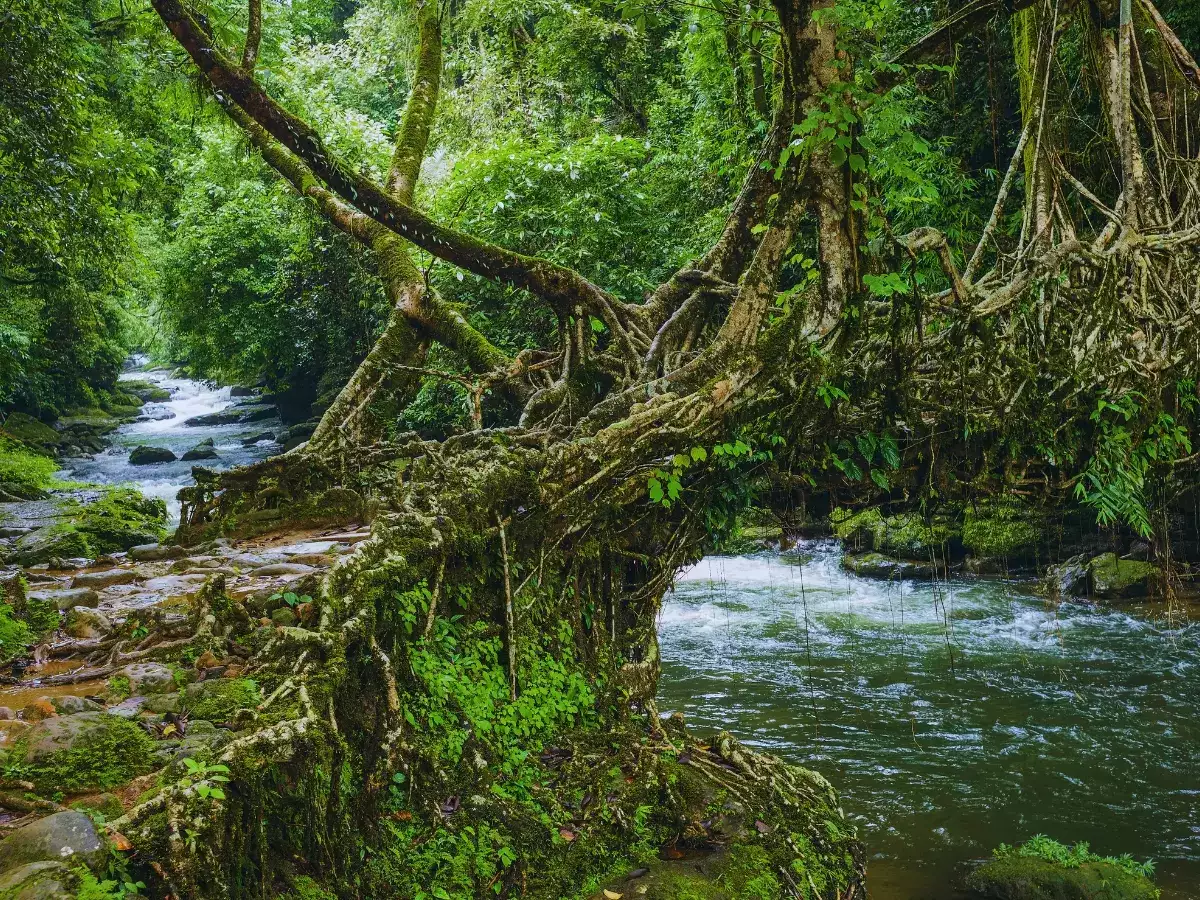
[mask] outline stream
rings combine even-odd
[[[870,891],[874,900],[948,900],[972,861],[985,858],[993,847],[1043,833],[1066,843],[1088,840],[1094,852],[1154,858],[1163,898],[1196,900],[1200,887],[1200,623],[1164,624],[1149,610],[1103,608],[1076,602],[1054,606],[1020,582],[964,578],[937,585],[870,581],[843,571],[836,543],[814,540],[791,553],[708,558],[681,576],[662,608],[659,632],[663,664],[659,703],[662,714],[678,710],[701,732],[727,729],[744,741],[820,771],[839,789],[848,816],[859,823],[868,846]]]
[[[277,435],[284,428],[277,416],[258,421],[223,425],[187,425],[188,420],[198,416],[220,412],[236,405],[258,406],[256,398],[231,398],[231,387],[215,387],[199,381],[176,377],[167,369],[129,370],[120,379],[146,381],[171,392],[168,401],[145,403],[141,420],[123,425],[107,437],[110,446],[103,452],[89,457],[67,460],[64,478],[102,484],[132,484],[145,494],[166,501],[171,526],[178,524],[180,505],[176,495],[180,489],[193,483],[191,468],[197,465],[216,470],[245,465],[281,452],[281,447],[271,439],[246,446],[243,441],[268,432]],[[129,453],[139,445],[169,449],[179,457],[205,439],[213,439],[218,458],[193,462],[180,460],[146,465],[131,465]]]

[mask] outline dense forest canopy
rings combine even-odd
[[[890,0],[534,0],[145,0],[15,0],[0,16],[0,409],[50,419],[111,402],[122,360],[136,348],[203,378],[264,385],[311,434],[290,452],[244,470],[195,472],[177,539],[188,542],[312,521],[373,521],[371,537],[306,595],[307,623],[258,628],[219,578],[206,583],[192,612],[195,650],[244,650],[269,695],[231,718],[229,803],[204,807],[191,785],[163,784],[113,822],[143,850],[161,894],[266,897],[300,870],[344,896],[567,896],[657,840],[704,833],[727,813],[770,886],[738,896],[864,897],[864,852],[823,780],[721,738],[704,744],[656,716],[657,614],[674,577],[755,513],[821,524],[854,508],[913,514],[929,528],[942,510],[1027,504],[1145,539],[1163,559],[1194,523],[1200,278],[1200,12],[1183,0],[975,0],[924,5]],[[567,850],[597,796],[609,798],[592,849]]]

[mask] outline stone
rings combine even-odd
[[[1088,564],[1091,592],[1094,597],[1102,599],[1135,599],[1147,597],[1155,593],[1162,579],[1161,570],[1156,564],[1144,561],[1121,559],[1114,553],[1106,553],[1092,559]]]
[[[107,708],[107,713],[127,719],[132,719],[138,716],[145,706],[148,698],[143,696],[133,696],[125,699],[118,703]]]
[[[129,558],[135,561],[143,562],[156,561],[174,558],[182,552],[182,548],[175,546],[166,546],[156,543],[133,546],[128,552]]]
[[[144,698],[142,709],[147,712],[162,714],[179,712],[181,705],[181,695],[177,693],[167,693]]]
[[[32,723],[42,722],[59,714],[53,703],[48,698],[41,698],[26,705],[21,712],[21,717],[24,721]]]
[[[216,568],[222,565],[225,561],[220,557],[209,555],[200,555],[181,558],[171,565],[169,572],[178,574],[191,571]]]
[[[195,668],[198,670],[204,670],[219,665],[220,661],[211,650],[206,650],[195,660]]]
[[[0,876],[0,897],[16,900],[71,900],[78,897],[79,877],[66,863],[55,860],[43,860],[10,868]]]
[[[967,877],[967,886],[973,896],[998,900],[1048,900],[1052,898],[1103,898],[1107,900],[1156,900],[1160,894],[1148,878],[1130,873],[1115,865],[1101,861],[1086,862],[1070,867],[1039,857],[1012,853],[986,862]]]
[[[294,575],[305,575],[314,572],[313,566],[295,563],[276,563],[260,567],[252,570],[251,574],[256,577]]]
[[[90,587],[79,587],[70,589],[56,590],[38,590],[29,592],[28,600],[52,603],[60,610],[69,610],[78,607],[96,608],[101,600],[98,592]]]
[[[1051,591],[1061,596],[1086,596],[1088,592],[1089,580],[1087,559],[1086,555],[1081,554],[1070,558],[1058,565],[1050,567],[1047,571],[1046,579]]]
[[[243,411],[237,421],[240,423],[251,423],[268,419],[276,416],[276,411],[275,407],[269,406],[259,406],[255,407],[243,408]]]
[[[85,712],[101,711],[105,708],[99,703],[81,696],[69,695],[39,698],[44,701],[48,701],[59,715],[70,715]]]
[[[233,408],[197,416],[187,419],[183,424],[188,427],[205,427],[235,424],[239,421],[241,414],[238,410]]]
[[[213,439],[209,438],[199,443],[187,451],[182,455],[181,459],[185,461],[192,461],[218,459],[219,456],[215,448],[215,443]]]
[[[933,580],[939,571],[944,573],[944,569],[937,569],[927,561],[920,561],[905,559],[899,559],[880,553],[870,552],[862,554],[845,554],[842,559],[842,567],[857,575],[864,577],[898,580]]]
[[[177,457],[170,449],[140,445],[131,452],[129,458],[129,463],[137,466],[177,461]]]
[[[26,777],[41,791],[61,791],[68,794],[118,787],[148,768],[153,741],[140,726],[107,712],[83,712],[65,716],[56,716],[33,725],[19,742],[12,760],[22,765]]]
[[[108,635],[112,629],[112,624],[108,617],[97,611],[84,606],[79,606],[72,609],[67,615],[64,630],[69,636],[82,640],[86,640],[102,638]]]
[[[97,871],[107,862],[107,848],[89,817],[77,811],[67,810],[47,816],[17,830],[0,841],[0,859],[7,868],[45,861],[66,862],[73,865],[81,863]]]
[[[132,663],[119,670],[116,674],[129,679],[131,692],[136,695],[143,695],[167,693],[174,691],[176,686],[174,674],[170,668],[159,663],[147,662],[143,663]]]
[[[296,620],[296,615],[290,607],[286,606],[282,606],[272,612],[271,616],[271,620],[274,625],[281,627],[289,627],[295,624]]]
[[[10,707],[4,706],[0,706],[0,720],[10,720],[14,718],[14,712]]]
[[[275,442],[275,435],[271,432],[262,432],[243,439],[241,442],[243,446],[252,446],[263,441]]]
[[[236,385],[231,387],[230,392],[230,398],[238,398],[255,396],[257,392],[254,387],[243,385]]]
[[[58,524],[49,524],[37,528],[18,539],[13,552],[8,562],[24,566],[30,566],[44,563],[53,558],[91,557],[91,549],[85,536],[70,526]]]
[[[72,588],[85,588],[100,589],[111,586],[129,584],[137,580],[137,572],[132,569],[113,569],[105,571],[85,573],[75,576],[72,582]],[[76,603],[71,605],[85,605]]]

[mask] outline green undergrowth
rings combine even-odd
[[[24,653],[26,648],[35,641],[35,635],[34,631],[27,622],[18,617],[13,607],[7,603],[0,603],[0,663],[6,663],[15,657]]]
[[[1119,868],[1133,876],[1150,877],[1156,872],[1153,860],[1139,863],[1128,853],[1117,856],[1101,856],[1091,852],[1088,842],[1081,842],[1068,846],[1039,833],[1021,845],[1014,847],[1001,843],[992,854],[999,859],[1014,857],[1042,859],[1069,868],[1078,868],[1089,863],[1104,863]]]
[[[216,722],[224,722],[232,719],[237,710],[256,706],[262,699],[258,686],[255,681],[247,678],[231,678],[200,682],[190,686],[184,693],[183,705],[192,718]]]
[[[54,460],[31,450],[21,443],[0,435],[0,486],[10,491],[14,489],[31,492],[42,491],[51,487],[54,480],[53,476],[58,467]]]
[[[68,794],[119,787],[135,776],[150,771],[154,742],[144,730],[135,723],[117,716],[102,715],[87,725],[79,736],[64,742],[62,749],[35,757],[31,755],[31,743],[41,738],[37,726],[24,735],[17,743],[7,761],[7,770],[33,783],[38,792],[44,794]]]

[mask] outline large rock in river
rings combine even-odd
[[[84,864],[96,870],[104,863],[107,853],[105,843],[101,840],[91,819],[79,811],[69,810],[56,813],[36,821],[17,830],[0,841],[0,864],[9,870],[28,864],[52,860],[69,864]]]
[[[185,452],[181,458],[185,461],[195,461],[216,459],[219,458],[218,454],[215,448],[215,443],[213,439],[209,438],[199,443],[189,450]]]
[[[1149,879],[1102,860],[1084,862],[1070,867],[1041,857],[1023,855],[1013,852],[985,863],[968,876],[967,886],[973,896],[995,900],[1157,900],[1159,893]]]
[[[175,461],[177,457],[170,449],[140,445],[130,453],[129,460],[130,465],[144,465]]]
[[[1147,597],[1155,593],[1162,579],[1161,569],[1152,562],[1120,558],[1114,553],[1106,553],[1092,559],[1088,566],[1091,594],[1099,599],[1135,599]]]

